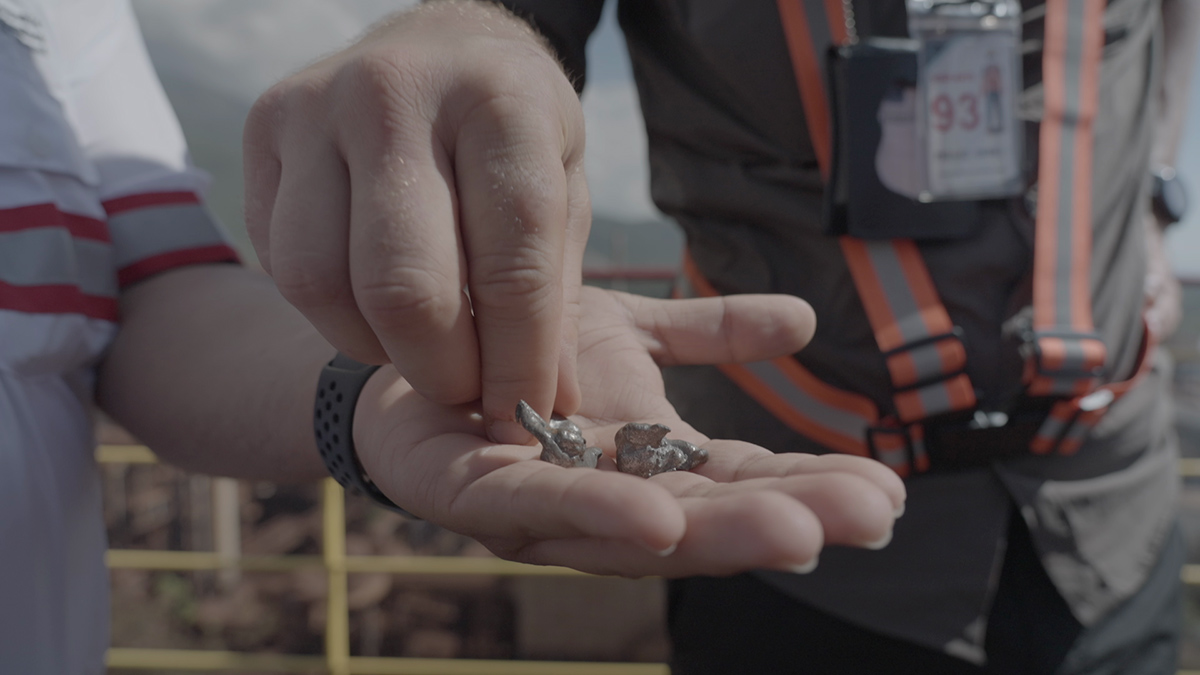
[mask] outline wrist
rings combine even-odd
[[[375,439],[360,430],[365,427],[369,429],[374,425],[363,425],[364,420],[356,419],[364,391],[381,367],[361,363],[339,354],[322,369],[314,405],[313,428],[320,455],[332,477],[348,491],[364,495],[386,508],[408,515],[386,496],[372,479],[380,474],[369,475],[363,466],[357,443],[359,439],[371,444]],[[374,397],[380,394],[372,387],[367,396]]]
[[[371,42],[378,38],[412,30],[421,36],[436,35],[452,36],[474,35],[523,41],[540,46],[553,56],[553,52],[542,37],[529,22],[514,14],[505,7],[491,0],[434,0],[423,2],[414,8],[397,13],[364,36],[362,42]]]
[[[365,473],[378,484],[389,485],[392,466],[385,450],[391,430],[388,421],[396,416],[388,414],[389,410],[393,411],[400,398],[412,389],[392,366],[386,365],[374,372],[363,387],[355,409],[354,425],[352,433],[359,460]]]

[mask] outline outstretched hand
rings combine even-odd
[[[478,405],[442,406],[422,398],[390,369],[381,369],[364,390],[356,412],[356,442],[365,469],[387,495],[412,513],[479,540],[501,557],[531,563],[564,565],[595,573],[640,576],[726,575],[756,567],[800,571],[812,568],[824,544],[878,547],[887,544],[895,516],[903,510],[905,490],[900,480],[883,465],[854,456],[777,454],[744,442],[710,440],[681,421],[665,397],[659,366],[756,360],[794,352],[810,339],[814,323],[811,309],[799,299],[783,296],[740,296],[692,300],[664,301],[584,288],[578,354],[582,407],[573,418],[590,442],[605,449],[601,470],[563,468],[537,460],[540,448],[489,442]],[[629,421],[661,422],[673,428],[670,435],[708,448],[710,461],[694,471],[668,473],[645,479],[612,471],[614,431]]]

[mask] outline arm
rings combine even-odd
[[[1198,47],[1200,43],[1200,5],[1192,0],[1162,0],[1163,41],[1163,62],[1161,87],[1158,95],[1160,110],[1152,156],[1153,164],[1159,166],[1174,166],[1187,120],[1187,108]]]
[[[402,508],[478,540],[505,558],[621,575],[726,574],[758,567],[796,569],[812,562],[825,544],[876,546],[885,544],[905,491],[898,477],[878,463],[849,456],[776,455],[745,443],[708,441],[681,421],[663,396],[659,365],[763,358],[792,351],[812,336],[812,310],[795,298],[765,296],[660,302],[585,288],[580,367],[586,403],[576,423],[609,454],[608,470],[566,469],[536,460],[538,448],[489,442],[476,405],[441,406],[418,395],[392,368],[379,369],[363,389],[354,420],[355,443],[367,474]],[[267,279],[233,266],[209,265],[179,269],[146,279],[123,293],[121,331],[100,370],[98,399],[107,412],[153,447],[165,460],[196,470],[260,479],[307,480],[325,475],[309,430],[317,372],[333,351],[295,310],[285,303]],[[612,433],[626,421],[667,422],[676,437],[707,445],[712,459],[699,471],[660,475],[648,480],[612,471]]]
[[[1164,41],[1162,77],[1159,95],[1159,116],[1151,157],[1152,167],[1174,167],[1187,119],[1187,109],[1200,35],[1200,4],[1192,0],[1163,0],[1162,11]],[[1163,226],[1153,214],[1149,212],[1144,221],[1147,250],[1147,271],[1145,291],[1147,301],[1146,320],[1152,332],[1160,339],[1168,338],[1178,326],[1182,316],[1181,289],[1171,270],[1164,246]]]
[[[299,313],[284,302],[268,278],[233,265],[196,265],[161,274],[128,288],[121,296],[121,328],[101,367],[97,391],[98,402],[115,419],[167,461],[193,471],[246,478],[285,481],[314,480],[326,474],[312,437],[311,417],[318,373],[335,352]]]
[[[397,357],[437,392],[473,354],[454,339],[484,337],[483,372],[521,397],[526,385],[554,385],[564,303],[583,319],[584,331],[570,330],[570,366],[578,339],[585,429],[611,439],[612,425],[650,415],[698,442],[708,441],[683,425],[664,398],[657,364],[769,357],[797,350],[812,335],[812,310],[795,298],[750,297],[657,303],[578,289],[578,255],[586,238],[587,194],[572,148],[578,102],[558,67],[524,24],[488,5],[447,2],[417,13],[418,24],[400,23],[397,43],[386,25],[295,88],[276,90],[279,119],[258,110],[266,144],[281,140],[283,168],[269,157],[250,167],[279,179],[268,196],[273,220],[263,261],[305,298],[306,280],[348,282],[349,273],[368,275],[366,286],[333,286],[368,307],[367,316],[404,329],[424,349]],[[786,569],[810,563],[825,543],[870,544],[885,541],[905,494],[901,482],[880,464],[851,457],[778,456],[743,443],[716,444],[703,472],[642,479],[612,471],[570,470],[534,460],[536,448],[491,442],[479,402],[452,405],[430,401],[390,367],[371,377],[356,408],[354,439],[366,472],[399,506],[483,542],[504,557],[629,575],[727,573],[763,566]],[[165,183],[190,176],[169,109],[158,105],[159,142],[149,142],[117,104],[138,107],[134,97],[109,97],[97,86],[95,106],[117,105],[86,135],[109,163],[103,182],[123,278],[119,331],[98,372],[97,397],[102,407],[170,462],[206,472],[276,480],[306,480],[325,475],[309,430],[318,372],[334,351],[307,320],[286,303],[269,280],[232,265],[203,264],[213,227],[191,195],[183,206]],[[446,307],[410,290],[447,290],[461,298],[459,234],[471,247],[471,303],[449,313],[451,334],[441,335]],[[453,182],[440,181],[447,166],[422,155],[445,123],[459,133],[449,134],[460,171]],[[307,307],[335,337],[354,320],[319,302]],[[112,61],[108,74],[151,73],[131,41],[128,62]],[[520,360],[488,368],[487,340],[508,345]],[[333,140],[314,130],[353,135],[361,144],[340,163]],[[522,76],[563,93],[562,100],[537,98]],[[477,230],[455,228],[458,212],[476,216]],[[352,197],[343,179],[347,167],[360,180]],[[540,365],[535,377],[516,382],[510,376]],[[346,126],[319,127],[334,112]],[[470,38],[447,49],[443,39],[465,34]],[[383,38],[391,50],[381,56],[371,46]],[[304,107],[315,101],[334,106],[332,111]],[[436,33],[444,21],[455,27],[448,36]],[[478,390],[478,370],[465,381]],[[572,195],[578,226],[570,227]],[[560,287],[574,277],[573,295]],[[156,91],[147,78],[140,93]]]

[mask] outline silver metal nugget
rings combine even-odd
[[[521,399],[516,407],[516,417],[523,427],[541,443],[543,448],[540,459],[566,468],[579,467],[596,468],[598,460],[602,453],[601,449],[588,446],[579,428],[566,418],[553,418],[548,422],[542,418],[527,404]]]
[[[664,438],[670,429],[664,425],[658,424],[630,423],[621,428],[615,435],[617,450],[617,466],[619,471],[648,478],[661,473],[679,470],[688,470],[707,462],[708,451],[682,440]]]

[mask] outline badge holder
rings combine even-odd
[[[1016,93],[1021,89],[1017,66],[1020,23],[1018,13],[1005,23],[996,16],[1020,11],[1014,0],[963,3],[955,1],[909,0],[909,23],[914,39],[870,38],[830,50],[828,76],[834,145],[825,209],[826,230],[830,234],[869,239],[907,238],[920,240],[959,239],[972,236],[980,224],[980,200],[1005,198],[1023,192],[1024,180],[1021,170],[1021,127],[1015,117]],[[984,51],[969,57],[973,44]]]
[[[935,201],[1002,198],[1020,194],[1025,187],[1022,169],[1022,127],[1017,118],[1017,96],[1021,90],[1020,49],[1021,28],[1020,7],[1017,0],[970,1],[954,0],[907,0],[910,34],[918,45],[917,121],[919,174],[923,183],[917,198],[925,202]]]

